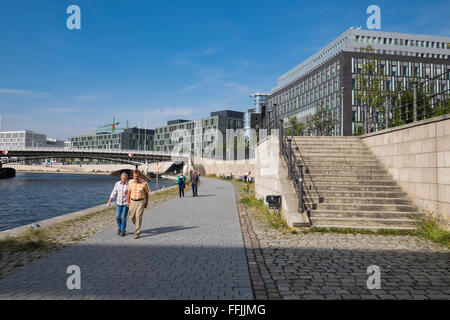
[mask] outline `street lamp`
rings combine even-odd
[[[344,104],[344,92],[345,88],[343,87],[340,88],[341,98],[340,115],[340,132],[341,136],[345,135],[343,133],[344,126],[343,122],[344,122],[343,116]]]

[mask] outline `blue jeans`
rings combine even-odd
[[[197,184],[192,184],[193,197],[194,196],[198,196],[197,191],[197,186],[198,188]]]
[[[126,223],[127,219],[128,209],[127,205],[120,205],[116,204],[116,219],[118,227],[121,232],[125,232],[126,228]]]

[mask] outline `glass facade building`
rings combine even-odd
[[[70,137],[70,148],[79,149],[104,149],[127,150],[137,150],[150,151],[154,150],[154,130],[150,129],[130,128],[124,130],[121,132],[116,132],[112,133],[108,132]]]
[[[316,113],[316,108],[320,105],[329,110],[336,123],[333,129],[333,135],[351,135],[357,132],[357,127],[362,126],[363,112],[360,101],[355,98],[355,83],[357,75],[361,73],[363,64],[369,59],[375,58],[377,66],[388,80],[383,83],[384,88],[393,91],[400,86],[406,87],[411,81],[421,81],[442,74],[447,74],[450,69],[450,38],[431,36],[395,33],[367,30],[349,29],[324,48],[301,64],[280,77],[277,84],[266,98],[267,111],[273,116],[282,118],[286,121],[289,116],[297,116],[300,121],[304,121],[306,116]],[[435,90],[444,91],[450,87],[449,79],[445,78],[439,81]],[[365,48],[369,45],[374,49],[368,54]]]
[[[224,140],[227,129],[243,129],[244,113],[230,110],[224,110],[222,111],[212,112],[209,117],[197,120],[176,120],[168,121],[167,126],[155,127],[155,151],[172,152],[175,146],[181,143],[190,147],[191,153],[195,150],[200,150],[203,152],[205,148],[210,147],[213,143],[219,139],[218,135],[221,134]]]
[[[259,126],[260,115],[264,106],[266,105],[266,96],[269,94],[257,92],[249,96],[253,98],[254,107],[248,110],[244,115],[244,131],[246,136],[249,137],[249,133],[251,128],[258,130]]]

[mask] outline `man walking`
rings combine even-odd
[[[144,209],[148,207],[148,203],[150,190],[147,183],[140,178],[139,174],[139,170],[133,170],[133,179],[128,184],[128,194],[127,205],[129,208],[129,214],[132,221],[135,226],[134,238],[137,239],[139,238],[141,230],[141,226]]]
[[[190,178],[191,183],[192,187],[193,197],[198,197],[198,196],[197,189],[198,191],[198,186],[200,183],[199,175],[197,174],[195,170],[192,170]]]
[[[118,233],[121,237],[125,236],[126,230],[126,224],[128,209],[127,203],[128,195],[128,175],[124,171],[121,175],[121,180],[116,183],[108,201],[107,206],[109,207],[112,200],[116,197],[116,219],[118,227]]]

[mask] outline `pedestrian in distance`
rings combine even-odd
[[[126,224],[128,211],[129,209],[127,205],[128,195],[128,173],[123,172],[120,177],[120,181],[116,182],[107,204],[109,208],[111,202],[115,197],[116,201],[116,219],[118,227],[118,232],[117,230],[118,235],[124,237],[126,233]]]
[[[198,186],[200,185],[200,181],[199,174],[194,170],[192,170],[190,177],[190,182],[192,187],[193,197],[198,197]]]
[[[137,239],[140,237],[141,228],[143,213],[148,206],[150,189],[146,181],[140,178],[140,173],[137,169],[133,171],[133,178],[128,184],[128,194],[127,205],[129,208],[129,215],[134,225],[135,225],[134,238]]]
[[[184,173],[180,172],[177,178],[177,182],[176,182],[179,186],[179,197],[184,197],[184,191],[186,183],[186,177],[182,174]]]

